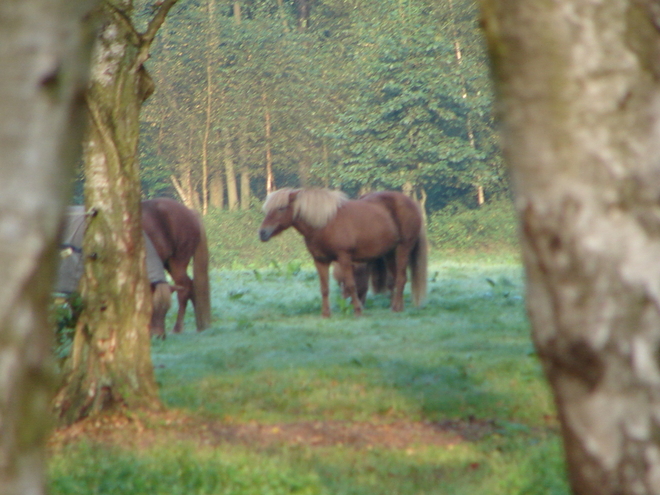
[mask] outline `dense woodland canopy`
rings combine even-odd
[[[205,211],[210,207],[246,208],[273,187],[319,185],[340,188],[353,195],[374,188],[400,189],[417,196],[432,211],[458,201],[470,206],[478,204],[483,191],[485,200],[504,191],[506,187],[491,111],[492,96],[485,51],[479,34],[477,7],[469,0],[181,0],[170,14],[153,47],[149,68],[158,89],[143,110],[140,156],[145,196],[170,195]],[[137,18],[148,15],[146,3],[136,11]]]

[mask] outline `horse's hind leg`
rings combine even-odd
[[[356,316],[360,316],[362,312],[362,303],[358,293],[356,284],[354,266],[350,257],[351,256],[342,256],[337,260],[341,267],[341,270],[344,276],[344,289],[346,294],[350,295],[354,309],[354,313]]]
[[[183,328],[183,324],[187,303],[193,296],[193,288],[192,281],[187,273],[187,263],[184,265],[180,263],[174,263],[170,261],[169,264],[169,272],[177,287],[178,310],[177,319],[173,329],[173,333],[180,333]]]
[[[322,299],[322,316],[328,318],[331,314],[329,300],[329,263],[326,263],[315,260],[315,265],[317,269],[319,276],[320,287]]]
[[[404,245],[400,245],[395,249],[393,270],[394,276],[394,285],[391,302],[391,310],[397,312],[403,311],[404,307],[403,298],[403,293],[406,281],[406,272],[409,260],[411,249],[411,247]]]

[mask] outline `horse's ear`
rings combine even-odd
[[[295,189],[289,193],[289,204],[291,204],[294,202],[301,190],[299,189]]]

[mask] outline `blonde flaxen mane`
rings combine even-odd
[[[322,228],[336,215],[337,211],[349,198],[342,192],[333,190],[312,188],[313,189],[303,189],[283,188],[269,194],[264,203],[262,209],[265,214],[275,209],[289,205],[289,198],[291,193],[298,192],[293,203],[294,213],[294,218],[298,218],[305,222],[314,228]]]

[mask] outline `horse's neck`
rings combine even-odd
[[[317,229],[314,228],[305,222],[297,218],[292,224],[295,229],[307,240],[311,238]]]

